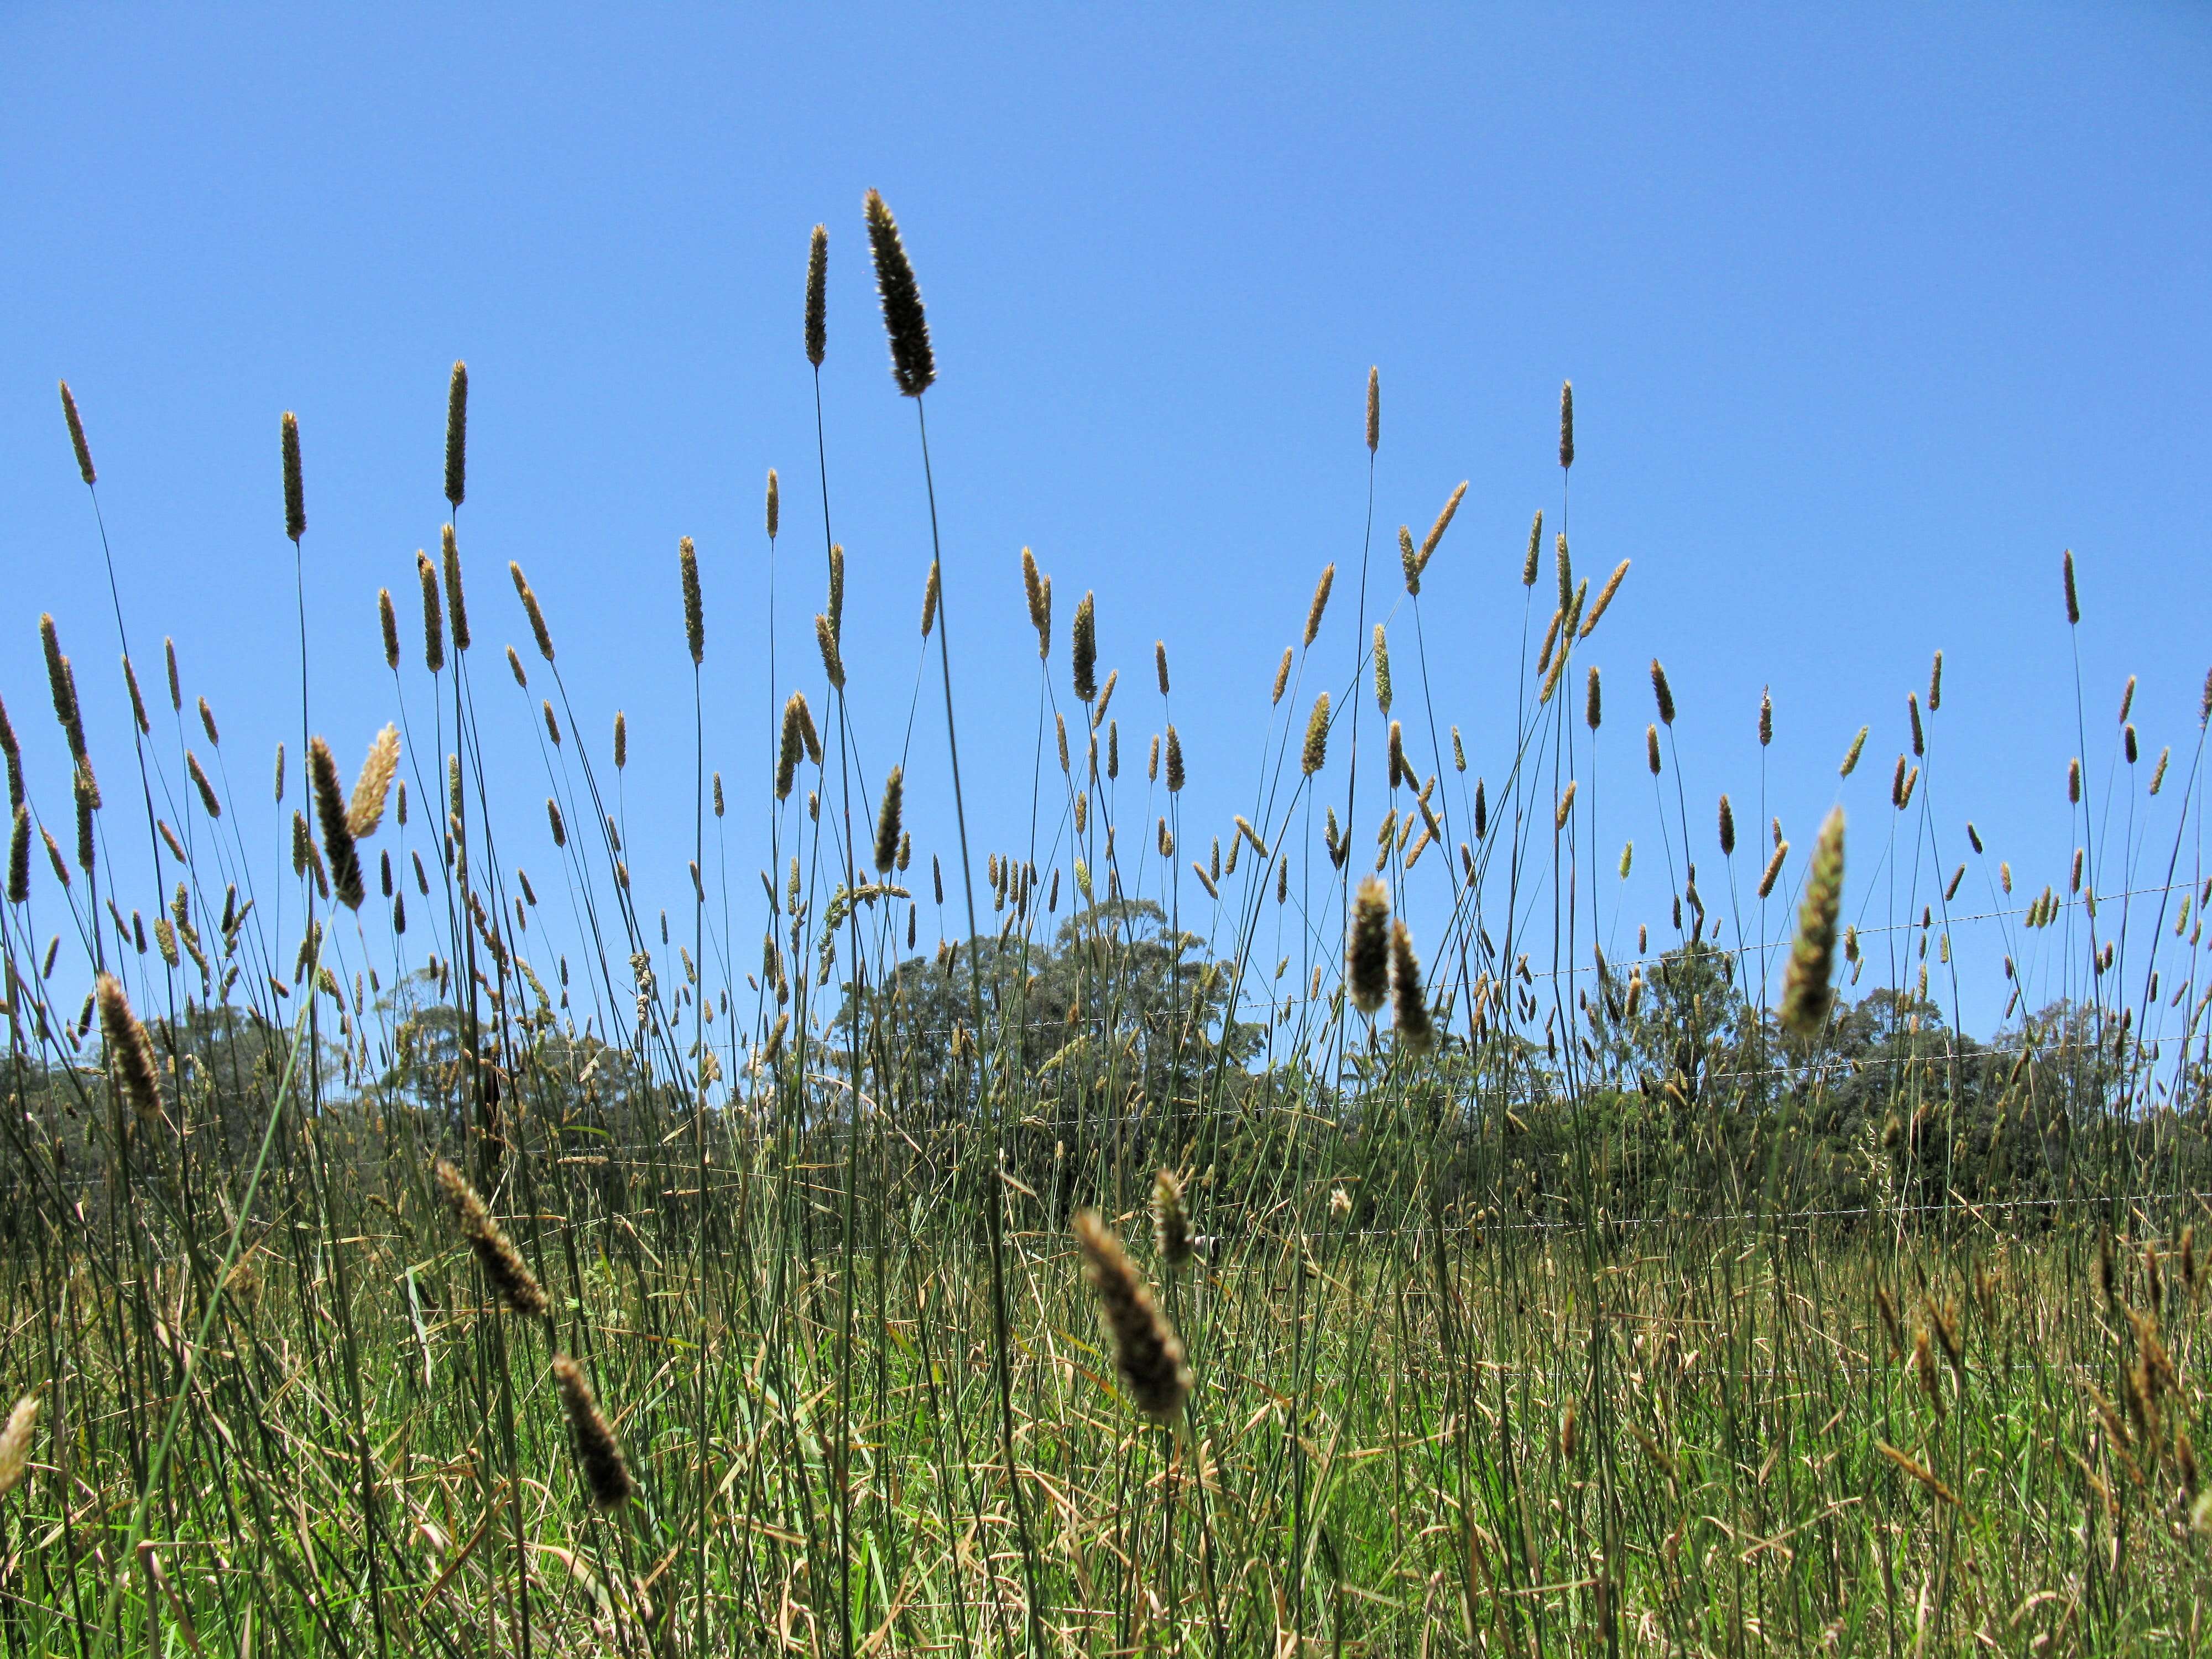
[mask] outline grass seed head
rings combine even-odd
[[[768,471],[765,496],[765,522],[767,533],[772,543],[777,538],[780,527],[780,483],[777,470],[771,466]]]
[[[555,653],[549,630],[537,598],[517,562],[510,561],[510,574],[519,597],[526,610],[537,646],[544,659],[550,663],[554,660]]]
[[[418,549],[418,579],[421,590],[424,640],[424,658],[427,669],[434,676],[442,670],[445,661],[443,617],[436,569]]]
[[[1629,569],[1631,562],[1625,558],[1618,564],[1607,580],[1582,623],[1577,635],[1578,639],[1588,639],[1617,593]]]
[[[877,276],[878,293],[890,350],[895,380],[903,396],[920,398],[935,380],[936,370],[923,305],[915,276],[895,219],[879,193],[871,188],[865,199],[864,210]]]
[[[465,362],[455,361],[450,377],[445,459],[445,495],[450,505],[457,509],[465,499],[468,374]]]
[[[1819,832],[1800,909],[1797,927],[1785,974],[1782,1003],[1783,1023],[1800,1036],[1814,1036],[1825,1025],[1833,1000],[1832,981],[1837,924],[1840,908],[1844,865],[1844,819],[1841,806],[1832,807]],[[1787,843],[1775,853],[1778,865]]]
[[[514,1311],[526,1317],[538,1318],[550,1315],[550,1304],[514,1243],[496,1223],[485,1203],[454,1164],[441,1157],[434,1164],[434,1174],[463,1236],[492,1286]]]
[[[1330,704],[1328,694],[1325,691],[1318,695],[1309,719],[1301,759],[1302,772],[1308,777],[1318,773],[1326,763]]]
[[[445,605],[447,623],[453,631],[453,650],[469,649],[469,601],[460,587],[460,544],[453,536],[453,526],[448,525],[438,533],[438,544],[445,556]]]
[[[636,1487],[613,1429],[604,1414],[580,1364],[566,1354],[556,1354],[550,1362],[583,1480],[594,1507],[603,1512],[614,1512],[633,1496]]]
[[[1352,1002],[1360,1013],[1370,1016],[1378,1011],[1389,995],[1390,966],[1390,898],[1382,881],[1371,875],[1363,878],[1355,894],[1347,944],[1346,981]]]
[[[1402,918],[1395,919],[1391,923],[1389,976],[1396,1037],[1410,1052],[1417,1054],[1426,1052],[1432,1043],[1434,1033],[1421,982],[1419,965],[1413,948],[1410,932]]]
[[[1560,392],[1559,463],[1563,470],[1571,468],[1575,455],[1573,422],[1573,392],[1571,380],[1564,380]]]
[[[95,989],[103,1032],[125,1096],[143,1127],[150,1130],[161,1121],[162,1109],[159,1066],[149,1035],[133,1011],[121,984],[112,975],[100,974]]]
[[[1087,592],[1077,608],[1072,627],[1071,660],[1073,691],[1079,701],[1089,705],[1097,695],[1096,669],[1097,653],[1095,604],[1093,595]]]
[[[58,381],[59,392],[68,430],[83,483],[89,487],[96,483],[96,473],[75,398],[67,380]]]
[[[40,1401],[35,1395],[23,1396],[15,1402],[0,1433],[0,1498],[22,1485],[28,1473],[30,1449],[40,1411]]]
[[[1187,1263],[1193,1252],[1192,1236],[1184,1204],[1182,1184],[1171,1171],[1163,1169],[1156,1176],[1152,1200],[1156,1245],[1162,1261],[1172,1268]]]
[[[900,843],[902,805],[902,769],[895,765],[888,776],[882,798],[876,830],[873,862],[878,873],[888,874],[896,865]]]
[[[687,536],[679,539],[679,570],[682,586],[687,645],[695,666],[702,662],[704,644],[703,607],[696,554],[692,538]]]
[[[811,234],[805,295],[804,337],[805,354],[811,364],[818,369],[826,354],[826,291],[827,243],[826,225],[817,223]]]
[[[1334,584],[1336,566],[1332,563],[1325,568],[1317,581],[1310,606],[1303,637],[1304,646],[1310,647],[1317,636]]]
[[[1365,434],[1367,445],[1372,456],[1379,448],[1379,367],[1370,367],[1367,387]]]
[[[286,536],[297,545],[306,529],[301,459],[298,424],[295,413],[286,410],[281,420],[282,467],[286,519]]]
[[[326,742],[319,735],[312,738],[309,747],[310,777],[331,878],[339,901],[357,910],[364,896],[363,878],[355,839],[348,823],[347,803],[334,759]]]
[[[1102,1323],[1113,1340],[1116,1368],[1135,1407],[1155,1423],[1171,1423],[1179,1413],[1194,1382],[1181,1342],[1112,1231],[1095,1212],[1085,1210],[1076,1214],[1072,1225],[1091,1282],[1099,1299]]]
[[[32,825],[27,805],[19,802],[15,808],[8,869],[7,898],[11,904],[21,905],[27,901],[29,894],[30,858]]]

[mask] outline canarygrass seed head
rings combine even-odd
[[[817,222],[811,234],[805,304],[804,344],[808,362],[818,370],[826,354],[826,292],[827,240],[826,226]]]
[[[1326,763],[1330,706],[1328,694],[1325,691],[1318,696],[1310,715],[1301,758],[1302,774],[1311,776],[1322,770]]]
[[[96,474],[76,401],[67,380],[58,381],[59,392],[68,430],[82,481],[88,487],[96,484]]]
[[[1419,963],[1413,948],[1410,932],[1401,917],[1391,922],[1389,945],[1389,978],[1394,1014],[1394,1027],[1398,1042],[1416,1055],[1426,1052],[1433,1042],[1434,1031],[1422,988]]]
[[[1146,1416],[1162,1424],[1173,1422],[1194,1382],[1181,1341],[1112,1231],[1094,1211],[1084,1210],[1075,1215],[1072,1226],[1087,1276],[1098,1298],[1102,1324],[1113,1341],[1116,1367],[1132,1403]]]
[[[606,1514],[617,1510],[635,1493],[635,1485],[615,1433],[599,1403],[580,1364],[566,1354],[555,1354],[550,1364],[567,1421],[583,1482],[595,1508]]]
[[[692,538],[687,536],[679,539],[679,572],[682,588],[687,646],[695,666],[702,662],[704,644],[703,605],[696,554]]]
[[[453,1164],[440,1157],[433,1164],[434,1178],[442,1192],[463,1238],[475,1255],[489,1284],[514,1312],[526,1318],[542,1318],[550,1315],[550,1303],[515,1246],[495,1220],[482,1198]]]
[[[921,298],[896,222],[880,194],[872,188],[865,198],[864,211],[878,281],[878,294],[890,349],[895,381],[904,396],[920,398],[935,380],[936,368]]]
[[[468,374],[465,362],[455,361],[450,376],[445,457],[445,495],[451,507],[457,508],[464,501],[465,490],[465,462]]]
[[[281,419],[282,468],[286,521],[285,533],[296,545],[303,536],[306,526],[301,447],[297,418],[292,411],[285,411]]]
[[[1784,1026],[1802,1037],[1816,1036],[1826,1024],[1833,1000],[1832,982],[1836,936],[1844,869],[1844,817],[1840,805],[1832,807],[1819,831],[1800,908],[1796,931],[1785,974],[1781,1011]],[[1778,864],[1787,847],[1786,842],[1775,850]]]
[[[324,739],[317,735],[309,744],[310,778],[331,879],[339,901],[357,910],[364,897],[364,884],[355,840],[348,823],[347,803],[331,752]]]
[[[895,765],[889,774],[881,799],[873,850],[875,868],[879,874],[889,874],[897,864],[901,836],[902,806],[902,769]]]
[[[1181,1267],[1188,1261],[1193,1252],[1192,1235],[1185,1206],[1182,1184],[1172,1171],[1163,1169],[1156,1175],[1152,1200],[1156,1247],[1161,1261],[1170,1268]]]
[[[0,1497],[3,1497],[23,1484],[27,1476],[31,1447],[40,1408],[39,1398],[33,1394],[18,1398],[0,1431]]]
[[[425,665],[434,676],[442,671],[445,660],[443,618],[437,571],[422,551],[418,550],[418,579],[422,598]]]
[[[1361,1014],[1372,1016],[1389,997],[1391,945],[1389,892],[1377,878],[1371,875],[1362,879],[1354,896],[1346,950],[1346,985],[1352,1004]]]

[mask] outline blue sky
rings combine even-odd
[[[54,380],[73,383],[100,469],[128,617],[140,658],[173,633],[243,797],[266,796],[267,754],[293,720],[291,550],[282,536],[278,415],[298,411],[306,453],[316,722],[348,763],[393,710],[373,599],[380,585],[404,598],[417,546],[436,548],[447,368],[465,357],[474,388],[463,518],[481,695],[513,757],[519,801],[544,792],[496,647],[528,635],[501,573],[509,557],[528,568],[603,749],[617,707],[629,710],[635,756],[626,784],[641,881],[673,904],[689,852],[688,662],[682,649],[677,538],[696,537],[707,570],[708,750],[757,826],[767,743],[761,482],[781,468],[781,661],[814,678],[807,623],[821,603],[811,378],[799,349],[806,236],[819,219],[832,242],[829,357],[822,379],[837,538],[852,567],[847,629],[871,791],[898,746],[918,653],[915,622],[928,556],[912,409],[892,386],[874,310],[859,204],[883,189],[904,227],[929,308],[941,380],[927,398],[980,857],[1027,838],[1029,756],[1037,717],[1018,551],[1032,545],[1055,580],[1060,617],[1097,592],[1103,666],[1120,666],[1126,733],[1150,731],[1150,646],[1167,640],[1191,757],[1187,842],[1247,807],[1273,668],[1326,562],[1348,575],[1360,552],[1367,460],[1360,401],[1369,365],[1381,368],[1374,605],[1398,592],[1389,538],[1470,489],[1424,586],[1423,624],[1437,714],[1494,781],[1509,740],[1521,625],[1520,554],[1531,513],[1559,509],[1555,406],[1572,377],[1579,422],[1570,526],[1579,572],[1635,562],[1589,659],[1607,677],[1600,867],[1639,843],[1638,879],[1601,915],[1660,920],[1663,888],[1648,782],[1640,775],[1645,663],[1667,661],[1692,832],[1704,860],[1723,789],[1735,794],[1749,849],[1763,846],[1755,714],[1772,687],[1765,791],[1800,848],[1837,791],[1835,762],[1869,722],[1868,762],[1844,789],[1867,869],[1892,815],[1885,804],[1909,691],[1945,650],[1934,858],[1960,858],[1970,816],[2030,891],[2063,880],[2075,692],[2058,587],[2062,548],[2080,560],[2090,775],[2100,791],[2125,677],[2139,674],[2135,718],[2149,752],[2195,742],[2212,475],[2212,15],[2199,6],[580,10],[15,6],[0,20],[0,684],[53,816],[65,802],[66,763],[50,722],[34,626],[51,610],[79,665],[96,750],[121,758],[125,719],[99,545],[55,405]],[[951,848],[933,708],[926,696],[910,785],[920,841]],[[1980,948],[1967,1013],[1994,1018],[1994,949]],[[1353,649],[1341,582],[1328,635],[1340,682]]]

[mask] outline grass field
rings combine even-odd
[[[249,847],[214,714],[146,644],[118,548],[115,616],[67,624],[92,661],[117,628],[137,719],[128,732],[88,733],[59,623],[43,635],[71,799],[42,795],[13,710],[0,1317],[0,1632],[10,1654],[1369,1654],[2186,1652],[2200,1649],[2212,1492],[2199,1503],[2207,1058],[2197,835],[2203,725],[2154,757],[2121,710],[2068,781],[2084,850],[2046,886],[1988,853],[1934,857],[1939,656],[1889,787],[1889,820],[1800,835],[1684,799],[1663,668],[1605,686],[1587,653],[1628,567],[1578,575],[1559,526],[1532,527],[1520,586],[1527,626],[1511,749],[1486,780],[1428,696],[1419,587],[1456,507],[1329,567],[1271,690],[1244,814],[1186,823],[1170,657],[1101,672],[1091,596],[1070,608],[1024,555],[1041,664],[1033,825],[969,823],[947,708],[963,665],[932,566],[908,768],[947,766],[953,821],[908,824],[902,782],[854,776],[855,723],[906,719],[845,701],[842,551],[766,515],[790,587],[823,588],[819,657],[783,688],[776,763],[719,771],[695,700],[694,848],[675,916],[635,898],[620,814],[628,723],[569,703],[550,611],[521,571],[464,587],[466,375],[451,387],[443,553],[380,608],[393,720],[356,778],[311,729],[275,765],[289,862]],[[1589,896],[1633,857],[1597,848],[1595,748],[1609,691],[1653,791],[1671,902],[1609,961]],[[896,226],[872,197],[868,220],[896,384],[923,417],[935,362]],[[540,725],[545,799],[490,788],[477,709],[513,684]],[[1958,1030],[1960,956],[2008,982],[2004,1028],[1984,1040]],[[714,619],[688,541],[670,562],[696,665]],[[774,812],[769,868],[731,870],[726,815]],[[286,533],[301,543],[307,466],[285,417]],[[126,844],[152,885],[119,895],[110,847]],[[65,387],[66,423],[96,507],[92,448]],[[1879,865],[1886,912],[1854,884]]]

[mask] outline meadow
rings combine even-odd
[[[1422,527],[1380,525],[1324,573],[1258,711],[1249,803],[1227,823],[1185,821],[1182,738],[1170,660],[1102,665],[1094,611],[1021,554],[1041,698],[1030,823],[969,823],[951,711],[963,664],[936,563],[914,574],[926,673],[909,711],[847,705],[842,549],[764,499],[764,550],[815,613],[817,653],[777,687],[774,758],[726,756],[694,696],[690,855],[676,915],[635,897],[624,832],[628,718],[570,704],[557,646],[564,620],[521,569],[466,569],[467,371],[449,386],[442,544],[359,637],[392,673],[391,725],[377,734],[316,732],[303,636],[298,730],[267,784],[293,830],[279,868],[239,827],[263,785],[130,604],[130,556],[100,530],[93,439],[66,385],[61,400],[114,614],[42,621],[52,709],[0,714],[10,789],[0,1296],[0,1630],[9,1655],[1304,1655],[2192,1652],[2201,1647],[2212,1491],[2200,1492],[2212,982],[2200,988],[2203,718],[2172,748],[2086,714],[2068,787],[2081,850],[2033,878],[1929,816],[1943,664],[1914,693],[1886,816],[1787,833],[1741,801],[1686,799],[1664,666],[1605,679],[1590,654],[1631,567],[1577,571],[1560,517],[1574,459],[1571,387],[1559,409],[1559,508],[1520,557],[1521,689],[1486,777],[1427,691],[1420,590],[1461,498]],[[934,360],[919,288],[888,209],[872,193],[866,216],[896,392],[912,401],[923,476]],[[1599,845],[1594,735],[1608,719],[1632,731],[1660,846]],[[544,799],[489,787],[478,698],[534,703]],[[1590,896],[1638,857],[1664,860],[1670,901],[1609,958]],[[900,769],[946,768],[951,821],[908,823],[902,772],[857,776],[852,733],[905,722]],[[124,657],[131,727],[88,732],[68,646]],[[695,669],[714,647],[716,604],[687,540],[665,567]],[[1966,952],[2007,988],[2002,1028],[1978,1038],[1955,1016]],[[285,534],[302,548],[312,471],[290,416],[280,426]],[[733,813],[774,817],[769,867],[732,869],[724,830]],[[822,362],[823,231],[815,232],[802,343]],[[2087,628],[2070,554],[2048,572],[2069,628]],[[1862,733],[1847,755],[1788,765],[1887,768]],[[1369,462],[1385,440],[1380,376],[1368,381]]]

